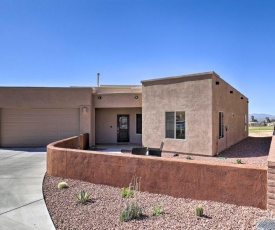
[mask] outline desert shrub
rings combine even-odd
[[[63,181],[59,183],[58,184],[58,189],[67,188],[69,187],[67,183]]]
[[[159,205],[153,206],[152,210],[153,208],[153,216],[158,216],[163,214],[164,213],[162,205],[158,204]]]
[[[187,160],[191,160],[192,159],[191,156],[187,156],[185,157]]]
[[[127,187],[128,188],[122,188],[121,192],[121,196],[127,198],[133,198],[134,196],[134,192],[131,188]]]
[[[242,163],[241,159],[236,159],[236,163],[238,164],[242,164]]]
[[[120,220],[124,222],[131,221],[129,220],[135,219],[141,216],[142,214],[142,208],[137,202],[133,202],[131,203],[127,202],[123,210],[121,211],[120,216]]]
[[[82,191],[78,194],[75,194],[76,198],[82,203],[84,204],[88,201],[91,194],[89,194],[84,190],[80,190]]]
[[[195,212],[196,216],[202,217],[203,215],[203,206],[201,205],[197,205],[195,208]]]

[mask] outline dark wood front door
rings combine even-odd
[[[117,141],[120,142],[129,142],[129,115],[117,115]]]

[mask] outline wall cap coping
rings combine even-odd
[[[190,74],[175,76],[166,77],[162,78],[158,78],[146,80],[142,80],[141,83],[151,83],[156,82],[166,81],[168,80],[172,82],[174,81],[178,81],[180,79],[196,80],[196,78],[209,79],[214,75],[220,78],[220,76],[216,73],[213,71],[209,71],[211,72],[206,72]]]
[[[54,146],[57,144],[77,137],[78,136],[73,136],[75,137],[68,138],[60,141],[54,142],[48,145],[47,148],[52,149],[56,149],[65,150],[68,152],[73,152],[98,155],[103,155],[127,158],[142,158],[145,160],[151,160],[153,159],[158,161],[175,162],[182,162],[190,164],[201,165],[210,165],[214,167],[224,166],[229,167],[235,168],[250,169],[260,170],[267,171],[268,166],[257,166],[253,165],[237,164],[228,163],[220,162],[216,162],[200,160],[190,160],[184,159],[166,158],[150,156],[143,156],[119,153],[112,153],[97,151],[89,150],[73,149],[58,147]]]

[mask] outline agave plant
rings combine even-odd
[[[90,194],[84,190],[80,190],[82,191],[80,193],[75,195],[78,200],[82,203],[84,204],[88,201],[91,194]]]

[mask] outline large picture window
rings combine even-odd
[[[136,114],[136,133],[138,134],[142,134],[142,114]]]
[[[224,116],[223,112],[219,112],[219,139],[224,137]]]
[[[166,132],[165,136],[166,138],[181,139],[185,139],[185,112],[183,111],[178,111],[176,112],[166,112],[165,116],[166,128]]]

